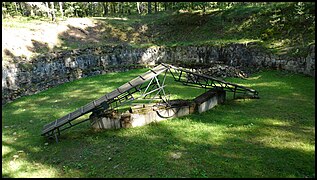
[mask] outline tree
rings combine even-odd
[[[127,12],[130,16],[131,14],[131,7],[130,2],[127,2],[127,7],[128,5]]]
[[[21,15],[23,15],[22,2],[18,2],[18,8]]]
[[[151,14],[151,2],[148,2],[148,14]]]
[[[206,11],[206,2],[203,2],[202,7],[203,5],[203,13],[207,12]]]
[[[46,9],[47,13],[47,17],[51,18],[50,10],[49,7],[48,2],[45,2]]]
[[[119,5],[118,12],[122,14],[124,14],[124,2],[118,3]]]
[[[103,5],[104,10],[103,8],[104,11],[104,16],[107,16],[108,12],[108,2],[104,2],[106,3],[102,3]]]
[[[18,12],[17,7],[17,3],[15,2],[13,2],[15,7],[15,11],[16,15]]]
[[[115,14],[116,12],[116,6],[115,8],[116,3],[114,2],[111,3],[112,7],[112,13]]]
[[[156,14],[158,10],[157,3],[156,1],[154,5],[155,9],[154,7],[155,11]]]
[[[60,11],[62,18],[64,17],[63,8],[62,6],[63,2],[59,2]]]
[[[137,8],[138,14],[141,14],[141,7],[140,2],[137,2]]]
[[[54,2],[50,2],[51,6],[52,22],[53,20],[55,23],[56,19],[54,6]]]
[[[24,9],[24,13],[23,11],[24,15],[28,16],[33,15],[33,13],[32,9],[28,3],[24,2],[23,1]]]

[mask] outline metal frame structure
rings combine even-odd
[[[150,98],[150,102],[156,98],[169,105],[167,97],[164,89],[167,72],[170,72],[176,82],[180,82],[184,84],[208,89],[219,89],[234,93],[234,98],[236,97],[236,93],[243,93],[244,96],[248,96],[252,98],[258,98],[258,92],[252,89],[232,83],[217,79],[213,77],[202,74],[199,74],[180,67],[176,67],[171,65],[163,63],[135,78],[109,93],[96,100],[95,100],[64,116],[44,126],[41,135],[49,137],[55,137],[57,143],[58,141],[58,137],[61,132],[74,126],[87,121],[91,119],[85,119],[75,123],[71,123],[79,117],[91,112],[96,113],[107,110],[112,110],[127,103],[141,98],[145,99],[155,93],[155,95]],[[158,76],[163,73],[163,78],[160,80]]]
[[[169,66],[169,70],[173,77],[175,81],[180,82],[181,82],[185,85],[191,85],[201,87],[207,89],[215,89],[219,88],[229,92],[233,92],[234,93],[233,97],[235,100],[237,92],[238,93],[243,93],[244,98],[245,97],[254,98],[259,98],[258,93],[257,91],[243,86],[228,82],[209,76],[202,74],[201,74],[179,67],[172,66],[172,65],[165,64],[163,65]]]
[[[164,90],[167,71],[168,69],[164,66],[161,65],[154,68],[126,83],[121,86],[113,91],[105,95],[100,98],[89,103],[81,107],[75,111],[64,116],[44,126],[42,132],[41,136],[54,137],[58,143],[58,137],[61,132],[74,126],[90,120],[89,118],[80,121],[75,123],[71,123],[79,117],[91,112],[96,113],[106,110],[112,110],[127,103],[141,98],[146,99],[150,99],[150,102],[156,98],[161,100],[166,103],[168,103],[166,96],[165,90]],[[157,76],[164,74],[162,79]],[[155,93],[155,95],[149,98],[148,97]]]

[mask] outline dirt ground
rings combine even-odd
[[[74,41],[74,43],[79,40],[84,40],[87,42],[97,42],[99,38],[99,33],[93,30],[98,24],[96,20],[85,18],[70,18],[64,21],[60,21],[55,23],[42,21],[17,23],[18,22],[9,21],[3,22],[2,27],[2,59],[10,58],[18,56],[23,57],[27,60],[33,56],[50,51],[53,51],[59,49],[64,49],[63,44],[63,40],[66,39],[69,41]],[[85,29],[90,29],[93,31],[88,31]]]

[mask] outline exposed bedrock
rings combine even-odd
[[[30,95],[60,84],[84,77],[113,72],[125,71],[146,66],[153,66],[163,62],[190,68],[195,68],[197,71],[217,77],[245,77],[250,73],[263,68],[268,68],[286,70],[297,73],[301,73],[315,77],[315,45],[308,47],[309,52],[308,56],[296,58],[283,55],[274,55],[265,52],[253,44],[233,44],[224,46],[203,46],[163,47],[135,48],[128,46],[108,46],[75,50],[65,51],[57,53],[49,53],[38,56],[30,60],[25,60],[18,57],[13,57],[10,59],[2,59],[2,104],[9,102],[21,96]]]

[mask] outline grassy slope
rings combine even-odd
[[[89,123],[82,124],[62,133],[61,141],[57,144],[53,141],[49,141],[49,145],[45,146],[46,139],[40,136],[43,125],[56,119],[95,99],[112,90],[141,73],[147,69],[140,69],[121,73],[113,73],[91,77],[64,84],[31,96],[23,97],[4,106],[2,112],[2,173],[4,177],[315,177],[315,82],[313,78],[276,71],[266,71],[255,74],[246,80],[232,78],[228,80],[259,90],[261,99],[248,100],[230,100],[233,94],[228,94],[226,103],[202,114],[197,114],[136,128],[95,132],[89,129]],[[174,83],[168,78],[168,87],[174,98],[192,98],[204,91],[185,87]],[[171,157],[176,154],[180,155],[179,160]]]
[[[3,23],[4,27],[12,27],[16,29],[29,27],[31,29],[30,34],[35,33],[42,38],[32,37],[34,41],[28,41],[29,49],[34,53],[42,53],[51,50],[76,49],[77,48],[94,47],[104,45],[129,44],[137,47],[157,45],[164,46],[199,45],[218,45],[232,43],[240,43],[257,42],[267,50],[277,53],[288,53],[292,55],[298,55],[306,53],[303,49],[309,45],[315,43],[315,29],[314,18],[304,15],[300,16],[295,16],[294,7],[294,3],[272,3],[271,5],[263,6],[240,6],[224,10],[215,10],[202,14],[199,12],[173,14],[164,12],[144,16],[134,15],[123,17],[99,17],[87,19],[69,19],[69,21],[60,21],[58,26],[44,21],[25,19],[26,18],[5,20],[5,18]],[[310,14],[314,14],[314,6],[310,6]],[[47,39],[46,38],[56,36],[59,40]],[[68,29],[62,32],[60,31],[52,31],[55,29]],[[23,30],[16,36],[23,36]],[[52,25],[50,32],[46,27]],[[29,39],[31,34],[22,38]],[[43,28],[36,28],[42,23]],[[281,18],[282,13],[285,19]],[[43,35],[46,31],[47,35]]]

